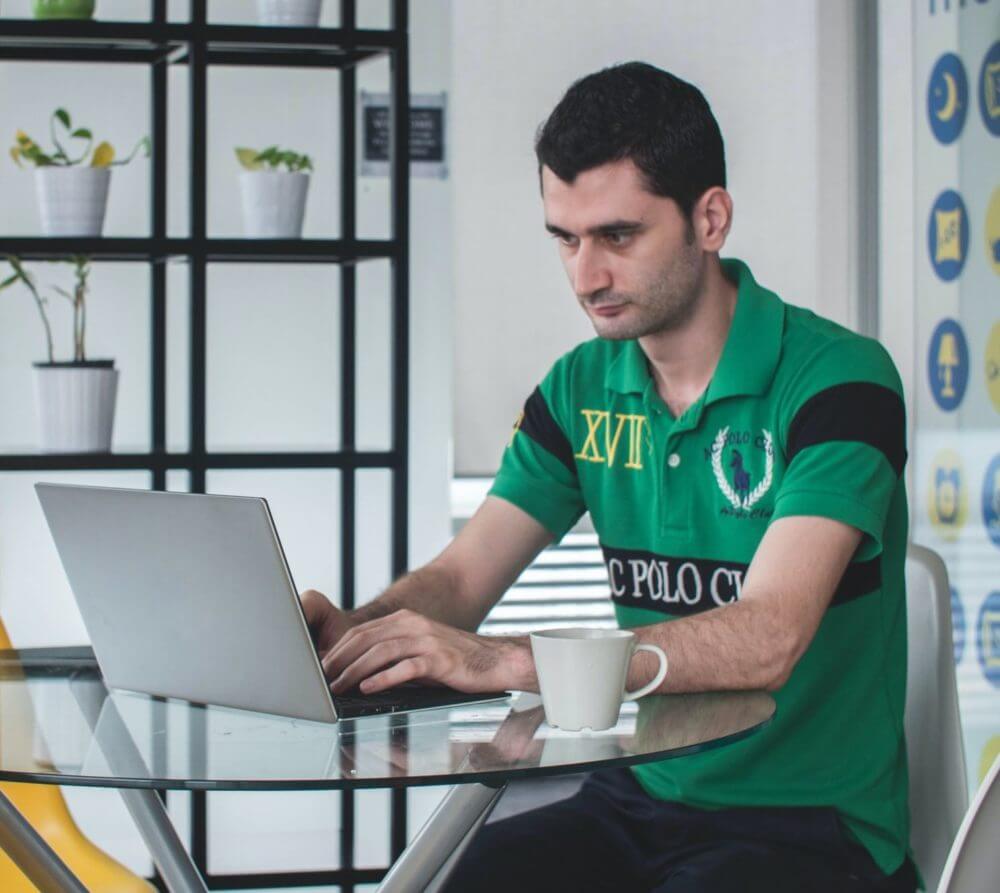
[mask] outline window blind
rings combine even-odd
[[[609,581],[597,537],[590,525],[588,515],[558,544],[548,547],[522,573],[510,589],[489,613],[479,629],[484,634],[507,635],[524,634],[532,630],[557,628],[562,626],[615,627],[616,623],[609,593]],[[485,496],[491,479],[463,478],[452,482],[453,528],[458,529],[472,515]]]

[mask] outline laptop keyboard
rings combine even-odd
[[[405,686],[368,695],[361,693],[359,689],[353,689],[344,694],[333,696],[339,718],[350,718],[417,709],[439,707],[504,698],[509,696],[509,692],[496,692],[469,694],[446,688],[427,686]]]

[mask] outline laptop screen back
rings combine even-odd
[[[47,484],[37,484],[35,488],[107,684],[144,693],[332,722],[336,715],[266,503],[260,498],[201,495]]]

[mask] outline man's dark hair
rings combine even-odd
[[[631,61],[593,73],[573,83],[537,133],[535,148],[539,169],[547,165],[560,179],[571,184],[579,173],[607,163],[630,159],[643,175],[650,193],[674,199],[689,221],[695,202],[710,186],[726,186],[724,150],[720,129],[704,96],[695,86],[649,64]]]

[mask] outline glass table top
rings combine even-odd
[[[617,726],[602,732],[567,732],[547,726],[539,696],[522,692],[502,701],[320,723],[106,689],[95,667],[71,662],[18,660],[14,651],[0,656],[0,779],[78,785],[214,790],[258,790],[387,787],[471,782],[498,783],[514,778],[585,771],[660,760],[721,746],[752,734],[770,721],[776,707],[773,698],[764,691],[653,696],[623,706]]]

